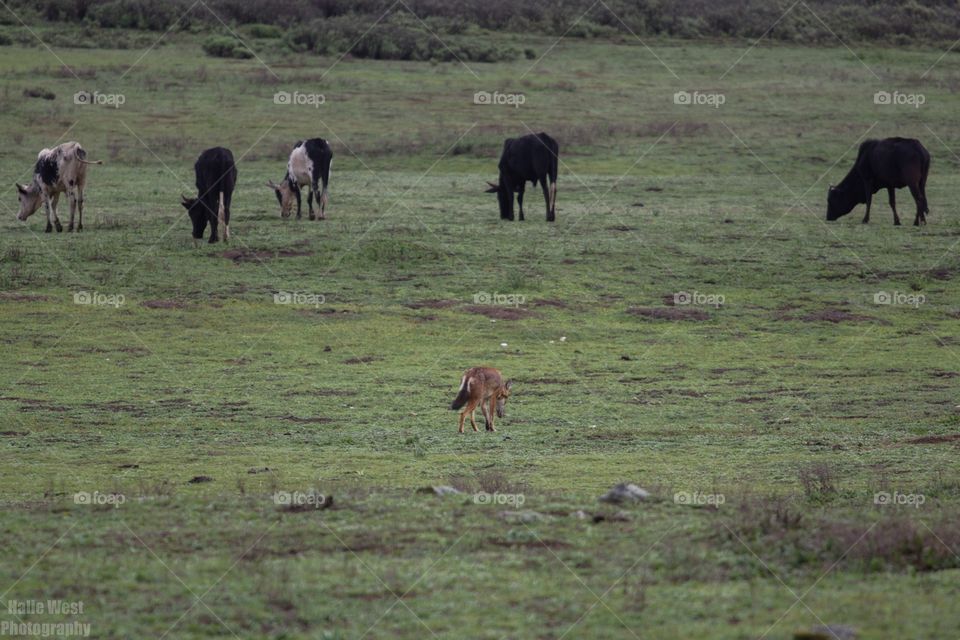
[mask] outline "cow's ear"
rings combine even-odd
[[[182,194],[181,195],[181,204],[185,209],[189,210],[193,202],[191,199],[186,196]]]
[[[266,184],[266,186],[267,186],[275,191],[279,189],[279,186],[271,180],[268,180]]]
[[[28,191],[27,190],[26,186],[20,185],[19,183],[15,183],[15,186],[18,192],[19,193],[24,194]]]
[[[490,188],[489,188],[484,192],[487,193],[495,193],[499,192],[500,188],[498,184],[487,181],[487,185],[488,184]]]

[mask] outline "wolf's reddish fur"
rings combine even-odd
[[[504,383],[501,373],[496,369],[488,367],[474,367],[466,371],[462,378],[458,394],[452,404],[450,409],[461,410],[459,417],[458,432],[463,434],[465,417],[469,414],[474,432],[479,431],[474,418],[475,409],[480,406],[488,431],[496,431],[494,424],[494,413],[498,417],[503,417],[506,400],[510,395],[512,383],[508,381]]]

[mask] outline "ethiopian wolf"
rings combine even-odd
[[[67,231],[73,232],[75,213],[79,214],[76,231],[82,231],[83,204],[87,164],[102,164],[101,161],[86,161],[86,152],[78,142],[67,142],[50,149],[44,149],[38,154],[32,182],[24,185],[16,184],[19,199],[20,209],[17,217],[21,221],[26,221],[42,204],[45,208],[47,216],[47,225],[45,231],[50,233],[55,225],[57,232],[62,232],[62,226],[58,218],[56,210],[60,194],[66,192],[70,202],[70,220]]]
[[[475,409],[479,405],[485,421],[486,431],[496,431],[494,424],[494,414],[501,419],[505,414],[505,404],[511,393],[512,382],[508,381],[504,383],[501,373],[496,369],[488,367],[474,367],[466,371],[462,378],[458,394],[451,405],[451,409],[460,410],[458,432],[464,433],[464,421],[468,413],[474,432],[478,431],[474,416]]]

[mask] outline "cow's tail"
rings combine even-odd
[[[462,380],[458,394],[451,405],[451,410],[459,410],[465,405],[469,397],[470,382],[465,375]]]

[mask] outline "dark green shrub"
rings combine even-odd
[[[254,38],[273,39],[280,38],[284,35],[283,31],[279,26],[266,24],[254,24],[246,26],[246,29],[250,36]]]
[[[210,36],[202,45],[205,52],[210,56],[224,58],[237,58],[241,59],[252,58],[253,54],[245,45],[235,38],[227,36]]]

